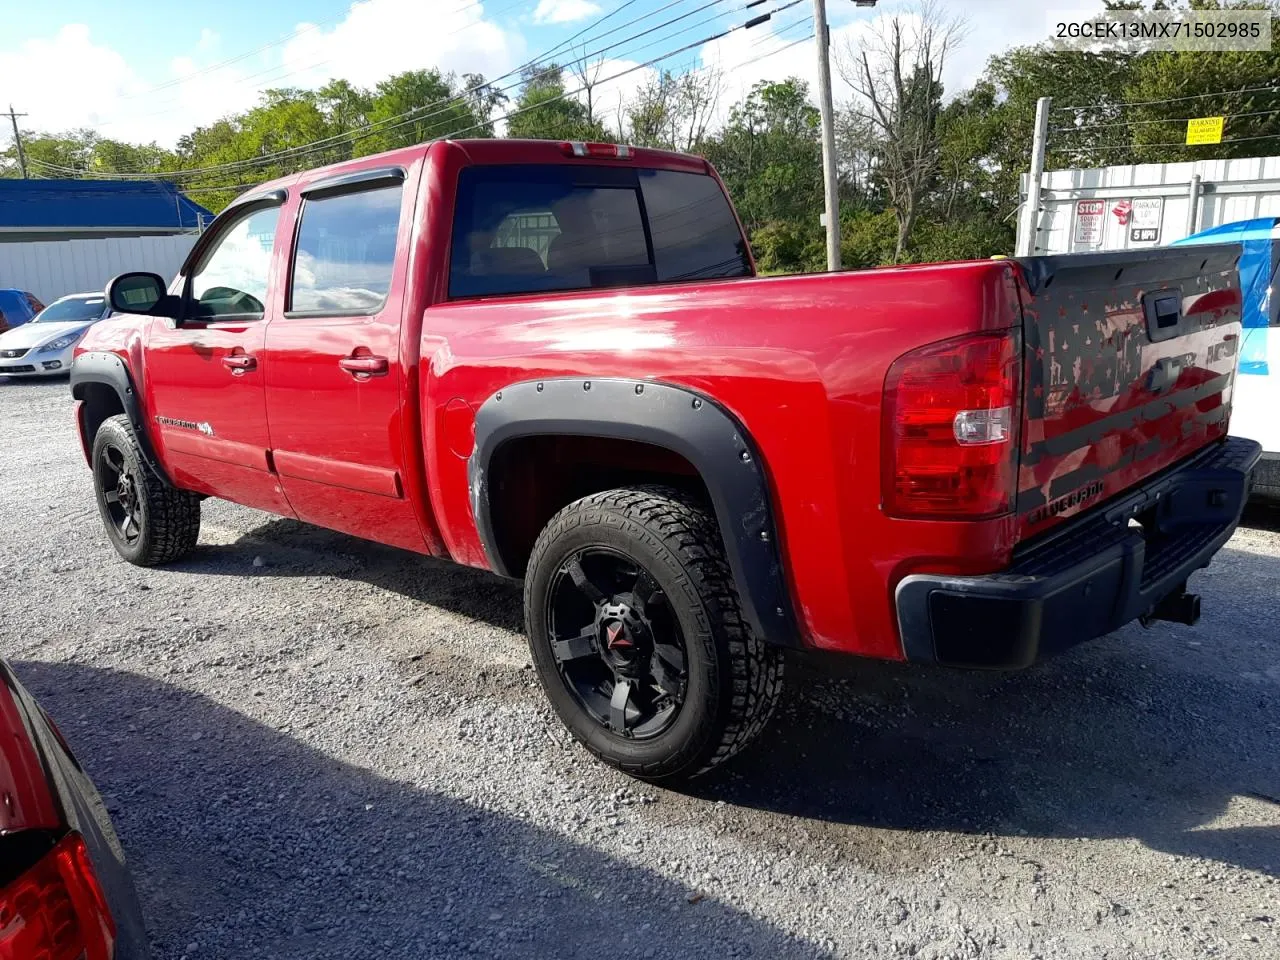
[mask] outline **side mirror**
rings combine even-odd
[[[132,272],[117,276],[107,284],[106,295],[112,310],[120,313],[177,318],[178,299],[167,294],[165,281],[157,274],[145,272]]]

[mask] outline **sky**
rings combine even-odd
[[[24,129],[51,132],[88,126],[111,138],[169,146],[190,129],[254,105],[263,89],[282,86],[315,87],[336,76],[366,87],[393,73],[429,67],[499,77],[559,46],[556,60],[600,59],[598,102],[614,113],[654,68],[683,69],[717,65],[724,73],[721,116],[758,80],[796,76],[813,83],[817,73],[811,0],[765,0],[745,10],[748,0],[272,0],[226,0],[178,5],[152,0],[59,0],[55,3],[0,0],[5,31],[0,46],[0,110],[12,102]],[[933,0],[945,14],[965,19],[964,39],[947,63],[944,82],[953,93],[973,82],[990,56],[1014,45],[1035,42],[1049,35],[1048,16],[1027,0]],[[919,0],[882,0],[874,10],[858,9],[851,0],[826,0],[836,54],[874,29],[877,18],[918,9]],[[705,44],[707,37],[773,9],[770,21]],[[1052,9],[1098,10],[1101,0],[1057,0]],[[684,47],[689,48],[649,68],[634,67]],[[836,102],[852,95],[837,75]],[[8,144],[7,131],[0,128],[0,144]]]

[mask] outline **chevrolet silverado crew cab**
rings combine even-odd
[[[1186,587],[1237,526],[1259,445],[1226,436],[1242,313],[1234,246],[924,265],[827,275],[757,278],[745,235],[715,171],[699,157],[602,144],[486,140],[433,142],[281,179],[239,197],[203,235],[172,284],[144,272],[116,277],[106,294],[123,317],[93,327],[79,346],[71,375],[80,432],[108,538],[124,559],[143,566],[174,561],[196,547],[203,498],[215,497],[522,580],[531,658],[553,707],[576,738],[603,760],[650,780],[693,775],[733,755],[763,727],[778,695],[785,647],[984,668],[1016,668],[1138,618],[1194,622],[1199,601]]]

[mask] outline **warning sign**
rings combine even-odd
[[[1163,198],[1139,198],[1132,201],[1130,238],[1131,242],[1159,242],[1163,211]]]
[[[1186,145],[1215,144],[1221,143],[1225,117],[1212,117],[1189,119],[1187,123]]]
[[[1074,241],[1075,245],[1095,246],[1101,243],[1106,202],[1102,200],[1079,200],[1076,205],[1076,218],[1074,234]]]

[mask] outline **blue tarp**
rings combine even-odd
[[[138,181],[31,179],[0,179],[0,228],[87,228],[192,229],[212,221],[213,213],[184,196],[173,184],[162,181]]]
[[[1239,374],[1265,376],[1269,374],[1267,329],[1272,311],[1271,289],[1277,266],[1280,262],[1280,217],[1268,217],[1225,224],[1176,241],[1171,245],[1186,245],[1240,242],[1243,250],[1238,267],[1243,300],[1242,321],[1244,332],[1239,363]]]

